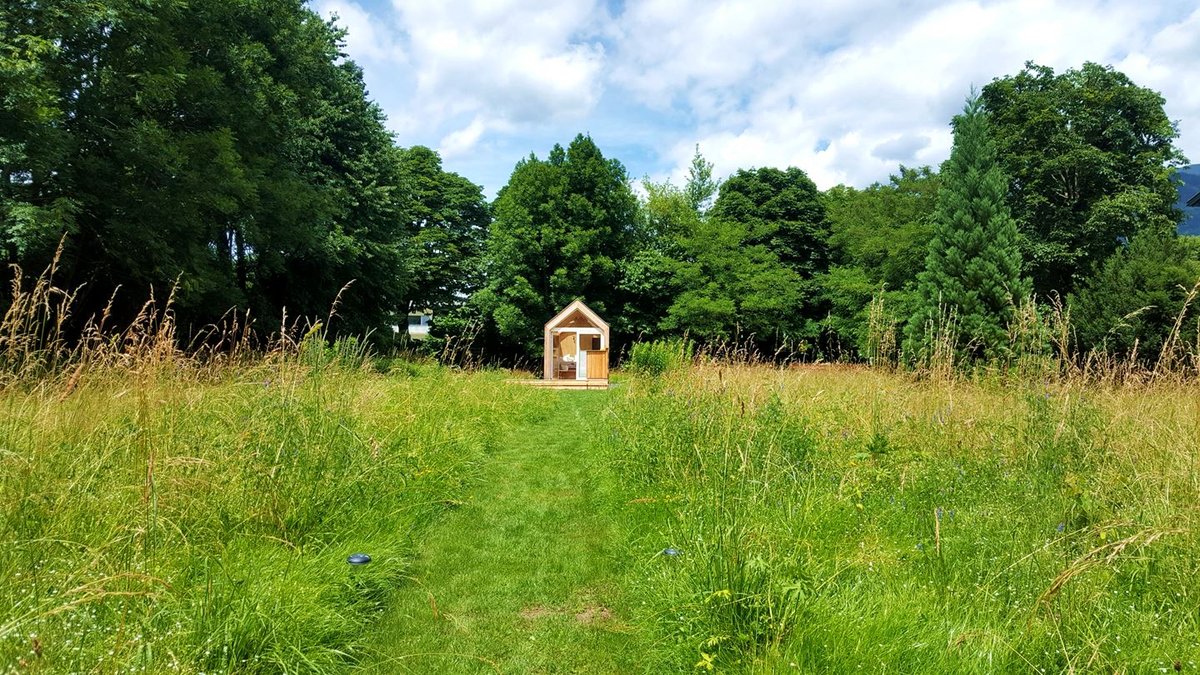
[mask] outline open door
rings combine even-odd
[[[555,373],[554,379],[577,379],[579,355],[578,344],[578,336],[573,332],[563,332],[556,335],[554,339],[555,351],[553,362]]]

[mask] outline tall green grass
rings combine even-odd
[[[252,316],[232,312],[185,343],[176,330],[171,299],[150,300],[129,324],[116,327],[107,311],[82,321],[73,316],[75,292],[54,286],[54,263],[34,280],[16,271],[6,313],[0,319],[0,669],[8,672],[329,672],[351,668],[363,658],[372,624],[397,586],[404,583],[415,540],[433,516],[460,503],[483,461],[509,425],[538,412],[542,405],[532,391],[506,386],[500,374],[454,372],[426,362],[376,360],[356,338],[327,339],[338,301],[323,322],[281,318],[282,330],[266,339],[254,335]],[[346,564],[351,552],[367,552],[374,560],[363,568]]]
[[[652,382],[633,381],[611,411],[607,454],[625,477],[631,522],[644,532],[647,515],[658,514],[658,532],[638,535],[645,559],[631,581],[646,605],[641,620],[655,626],[660,669],[838,672],[1147,672],[1193,670],[1200,661],[1200,536],[1200,393],[1195,384],[1166,383],[1147,386],[1014,383],[1008,380],[926,380],[846,367],[773,368],[709,364]]]
[[[365,636],[392,587],[403,581],[414,539],[431,516],[455,506],[514,409],[532,409],[526,391],[504,386],[498,376],[453,374],[436,367],[421,367],[401,375],[379,375],[309,349],[262,365],[196,372],[181,367],[129,373],[101,371],[84,375],[67,388],[60,381],[0,392],[0,608],[0,663],[53,672],[179,671],[188,672],[322,672],[349,667],[362,656]],[[346,565],[348,553],[369,552],[374,561],[361,569]],[[331,354],[357,353],[344,344]]]
[[[640,375],[656,377],[688,365],[694,359],[695,345],[689,338],[635,342],[630,348],[629,357],[625,366],[630,372]]]

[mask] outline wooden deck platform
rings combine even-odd
[[[540,388],[562,390],[605,390],[609,388],[609,379],[570,380],[513,379],[508,381],[512,383]]]

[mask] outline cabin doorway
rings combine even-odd
[[[607,377],[607,368],[601,369],[595,365],[598,356],[602,356],[607,362],[607,346],[604,341],[604,337],[599,329],[588,327],[570,327],[552,330],[553,346],[554,379],[585,380],[595,377]],[[589,371],[602,372],[600,375],[590,374]]]
[[[568,380],[586,383],[608,379],[609,362],[608,325],[581,302],[576,300],[545,326],[545,380]]]

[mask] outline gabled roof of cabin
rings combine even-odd
[[[551,329],[558,326],[573,314],[577,312],[583,315],[586,319],[597,327],[607,330],[610,326],[602,319],[581,300],[576,299],[545,324],[545,329]]]

